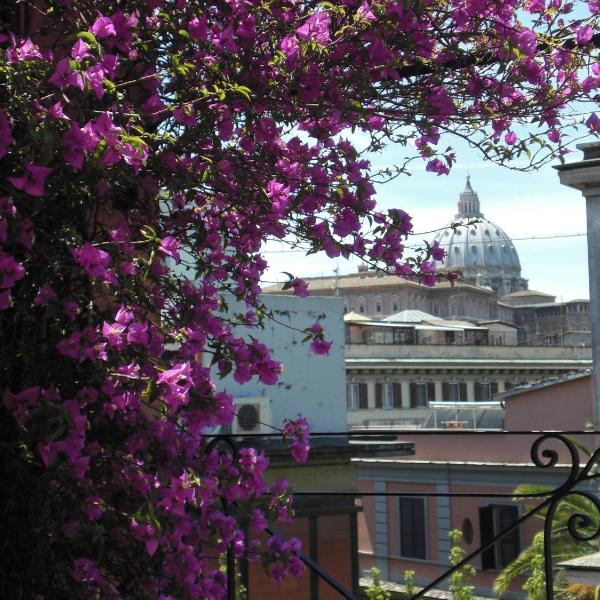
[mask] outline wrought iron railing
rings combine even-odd
[[[459,432],[446,430],[400,430],[392,432],[386,428],[385,435],[393,433],[399,436],[440,435],[455,435],[481,436],[498,435],[509,436],[522,435],[537,436],[530,450],[532,465],[541,469],[550,469],[558,464],[560,451],[547,445],[552,441],[561,445],[568,455],[570,463],[560,465],[567,467],[568,475],[562,483],[549,491],[527,494],[490,492],[472,493],[419,491],[415,492],[346,492],[310,490],[293,490],[294,496],[327,497],[342,496],[355,498],[372,497],[425,497],[538,499],[539,503],[478,547],[411,596],[411,600],[422,598],[457,571],[536,515],[544,517],[544,561],[546,600],[555,600],[552,527],[557,508],[561,501],[571,495],[587,499],[598,513],[598,520],[594,521],[586,514],[574,512],[568,519],[567,527],[569,535],[576,541],[587,542],[600,537],[600,499],[596,493],[578,488],[583,484],[600,481],[600,447],[590,453],[590,458],[582,465],[580,446],[571,436],[594,436],[594,441],[599,439],[600,431],[500,431],[464,430]],[[359,600],[359,596],[347,589],[315,561],[303,553],[298,551],[298,556],[309,570],[338,593],[340,597],[350,600]],[[365,438],[381,436],[382,432],[373,431],[313,433],[312,438],[324,437]],[[228,600],[235,600],[235,561],[232,546],[227,553]],[[218,436],[210,443],[214,445],[223,444],[232,454],[237,455],[237,443],[231,436]],[[274,437],[280,434],[254,434],[244,437],[245,445],[251,445],[252,438]],[[266,531],[270,535],[280,535],[270,528]]]

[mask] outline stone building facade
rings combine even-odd
[[[462,276],[454,285],[444,281],[431,288],[391,275],[375,271],[362,264],[356,273],[337,276],[306,278],[311,296],[336,296],[344,298],[345,312],[354,312],[374,320],[379,320],[404,310],[420,310],[440,318],[466,320],[476,324],[499,322],[514,324],[518,329],[517,344],[522,345],[549,346],[591,346],[591,323],[588,300],[581,299],[557,303],[555,297],[546,293],[528,289],[528,282],[521,274],[521,265],[514,244],[500,227],[483,216],[478,196],[468,180],[465,189],[460,195],[457,213],[448,227],[439,232],[435,238],[448,254],[437,266],[439,270],[459,270]],[[264,288],[265,293],[291,293],[279,284]]]
[[[352,428],[373,427],[397,428],[402,427],[433,427],[431,402],[479,403],[492,401],[496,394],[590,369],[592,365],[591,349],[586,347],[556,347],[460,344],[450,343],[443,345],[424,344],[418,345],[411,344],[351,343],[346,346],[348,426]]]

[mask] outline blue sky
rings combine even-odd
[[[525,240],[519,238],[586,233],[585,201],[579,192],[560,185],[557,172],[549,165],[536,172],[526,173],[509,170],[484,161],[473,151],[466,147],[456,144],[457,163],[449,176],[440,176],[425,172],[423,164],[413,162],[412,176],[401,176],[393,181],[378,187],[378,202],[382,208],[403,208],[413,217],[414,231],[418,233],[443,227],[451,221],[455,213],[459,194],[464,188],[466,175],[470,174],[473,188],[479,195],[483,214],[504,229],[514,241],[522,266],[522,276],[530,280],[528,287],[556,295],[558,301],[589,297],[586,236]],[[337,264],[341,273],[356,272],[358,261],[332,260],[324,255],[305,257],[301,253],[277,252],[278,246],[270,244],[265,256],[272,265],[265,279],[270,281],[285,280],[280,271],[289,271],[298,276],[332,275]],[[394,163],[394,158],[404,152],[389,145],[382,153],[370,156],[374,169]],[[581,154],[578,150],[566,157],[568,161],[578,160]],[[413,237],[412,243],[432,238],[432,234]]]

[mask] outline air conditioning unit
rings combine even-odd
[[[241,436],[251,434],[271,434],[276,432],[271,426],[273,421],[270,400],[268,397],[256,397],[252,398],[234,398],[237,407],[236,414],[234,418],[231,429],[232,435]]]

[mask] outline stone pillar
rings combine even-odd
[[[500,379],[496,382],[498,383],[498,393],[501,393],[506,391],[505,385],[505,381],[504,379]]]
[[[558,172],[561,184],[579,190],[586,200],[589,284],[590,290],[590,307],[592,326],[592,337],[593,371],[595,395],[595,420],[597,424],[600,418],[600,249],[600,142],[581,144],[576,147],[583,151],[583,160],[554,167]]]
[[[367,381],[367,393],[368,409],[370,410],[375,409],[375,381],[369,380],[371,381]]]
[[[436,381],[434,382],[435,388],[435,402],[439,402],[444,400],[443,395],[443,382],[441,381]]]
[[[403,380],[401,381],[402,409],[410,409],[410,385],[409,381]]]
[[[475,400],[475,381],[473,380],[467,380],[466,383],[467,392],[467,396],[466,401],[470,402],[474,402]]]

